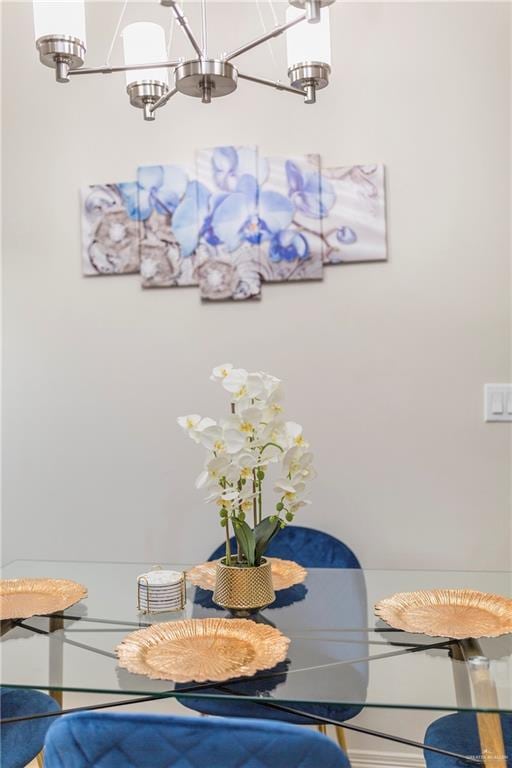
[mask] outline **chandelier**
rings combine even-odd
[[[85,16],[84,0],[33,0],[36,45],[41,63],[55,69],[57,83],[68,83],[72,76],[126,72],[127,92],[131,105],[142,110],[144,120],[155,120],[156,111],[178,93],[198,98],[207,105],[214,98],[225,96],[236,90],[239,80],[244,80],[302,96],[306,104],[316,103],[316,91],[328,86],[330,71],[330,45],[329,6],[336,0],[290,0],[286,13],[286,21],[236,49],[217,58],[210,57],[208,52],[206,0],[201,0],[201,43],[197,38],[176,0],[160,0],[162,6],[168,7],[187,38],[194,52],[193,57],[168,60],[164,28],[152,22],[137,22],[126,26],[122,32],[125,65],[84,68],[86,49]],[[289,86],[278,80],[274,81],[241,72],[233,62],[241,55],[286,32]],[[111,49],[120,27],[118,23]]]

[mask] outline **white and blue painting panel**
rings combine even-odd
[[[134,218],[140,220],[140,269],[143,288],[153,288],[197,285],[196,266],[196,252],[199,230],[198,202],[200,195],[195,177],[195,167],[182,164],[139,166],[136,183],[127,202]]]
[[[383,165],[357,165],[348,167],[322,168],[322,198],[325,217],[322,222],[322,233],[325,249],[325,264],[353,262],[378,261],[387,260],[385,205],[385,178]]]
[[[318,155],[292,157],[268,157],[261,164],[259,207],[261,254],[261,273],[264,280],[270,282],[294,280],[315,280],[323,278],[324,244],[322,238],[322,219],[324,212],[321,190],[320,159]]]
[[[208,300],[240,300],[260,297],[261,289],[260,264],[260,244],[261,236],[259,212],[259,154],[256,146],[223,146],[197,151],[196,156],[196,168],[198,188],[203,194],[202,204],[198,205],[199,223],[196,271],[202,298]]]
[[[125,204],[124,194],[126,189],[130,189],[133,182],[121,183],[97,184],[84,187],[81,191],[82,266],[83,274],[87,276],[138,273],[140,265],[139,246],[139,222],[131,216]]]

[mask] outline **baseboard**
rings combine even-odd
[[[349,756],[352,768],[424,768],[425,764],[422,754],[418,751],[414,753],[406,752],[391,752],[368,750],[349,749]]]

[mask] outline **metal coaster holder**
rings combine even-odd
[[[179,584],[180,584],[180,603],[177,607],[171,608],[164,608],[160,610],[150,610],[149,606],[151,602],[152,590],[157,586],[156,596],[158,593],[158,586],[149,584],[148,580],[145,575],[137,577],[137,610],[141,613],[147,615],[180,611],[184,609],[186,605],[186,574],[183,570]],[[145,586],[147,590],[146,597],[147,608],[142,607],[141,602],[141,585]],[[163,570],[162,565],[153,565],[149,572]]]

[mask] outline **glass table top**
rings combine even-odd
[[[295,708],[313,704],[439,710],[512,711],[512,635],[480,640],[481,652],[490,662],[490,678],[496,687],[497,701],[491,706],[476,702],[464,681],[467,664],[457,658],[453,641],[393,630],[374,615],[374,603],[397,592],[436,588],[470,588],[510,597],[512,574],[508,572],[310,569],[304,583],[277,593],[277,601],[255,618],[276,627],[291,640],[287,659],[275,668],[247,678],[216,684],[176,684],[130,673],[118,666],[114,648],[129,633],[150,624],[187,618],[222,617],[229,616],[212,602],[211,593],[187,584],[187,603],[183,611],[152,615],[139,614],[136,606],[137,576],[151,568],[153,564],[23,560],[8,564],[2,571],[2,578],[47,577],[72,579],[88,587],[88,597],[63,612],[63,628],[49,633],[48,617],[29,618],[10,628],[4,624],[1,646],[1,685],[44,689],[135,696],[180,696],[184,699],[243,698]],[[173,570],[188,570],[191,565],[161,564]]]

